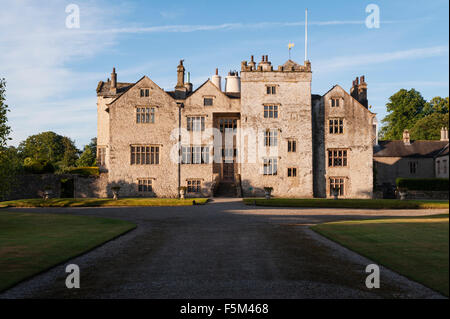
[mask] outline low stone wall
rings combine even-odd
[[[74,198],[104,198],[108,197],[108,173],[101,173],[100,176],[87,176],[75,175],[74,182]]]
[[[107,189],[108,189],[108,173],[101,173],[100,176],[86,176],[71,174],[63,174],[59,175],[53,174],[30,174],[17,176],[10,193],[4,200],[26,199],[42,197],[45,189],[48,188],[52,190],[51,198],[60,198],[63,192],[62,185],[64,181],[73,180],[73,198],[97,198],[108,197]]]
[[[408,190],[407,193],[407,199],[410,200],[449,200],[449,192],[445,191],[414,191]]]

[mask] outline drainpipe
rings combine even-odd
[[[181,112],[184,105],[182,102],[177,102],[178,110],[179,110],[178,115],[178,129],[179,127],[178,142],[179,148],[178,153],[179,157],[178,158],[178,184],[177,191],[179,199],[180,197],[181,177]]]

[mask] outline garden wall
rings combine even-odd
[[[103,173],[98,176],[86,176],[74,174],[63,174],[59,175],[53,174],[30,174],[17,176],[16,180],[13,184],[10,194],[2,200],[9,200],[33,198],[37,198],[42,197],[43,193],[46,188],[50,188],[52,191],[51,198],[69,197],[80,198],[96,198],[107,197],[108,173]]]

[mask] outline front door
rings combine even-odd
[[[227,182],[233,182],[234,180],[234,163],[223,163],[223,180]]]

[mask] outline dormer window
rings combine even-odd
[[[140,97],[149,97],[149,89],[140,89]]]
[[[332,98],[331,101],[331,107],[339,107],[340,105],[340,99],[338,98]]]

